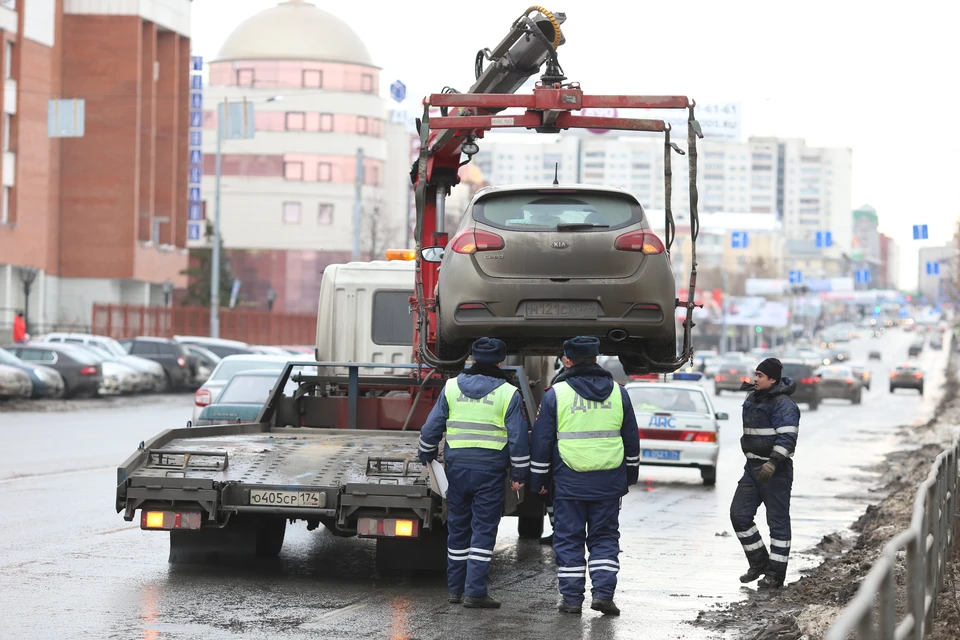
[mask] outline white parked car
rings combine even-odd
[[[232,355],[222,359],[206,381],[195,393],[195,405],[193,411],[192,421],[195,425],[199,415],[205,406],[215,403],[226,385],[235,374],[241,371],[262,370],[282,370],[286,363],[297,360],[294,356],[244,355]]]
[[[626,385],[637,419],[641,444],[641,464],[677,467],[698,468],[705,485],[714,485],[716,481],[716,467],[720,449],[719,436],[720,426],[718,421],[729,419],[726,413],[716,413],[709,397],[702,387],[695,383],[685,382],[681,374],[674,374],[673,381],[665,383],[653,382],[636,382]]]
[[[163,391],[167,388],[167,378],[162,366],[156,362],[128,354],[115,339],[105,336],[77,333],[51,333],[40,337],[41,341],[95,346],[108,352],[116,358],[116,362],[135,369],[149,375],[153,384],[149,390]]]
[[[152,374],[143,370],[138,370],[100,346],[91,343],[78,346],[91,354],[99,360],[102,367],[104,380],[99,392],[102,395],[114,395],[130,393],[141,393],[154,391],[156,387],[156,380]]]
[[[29,374],[15,367],[0,364],[0,400],[6,400],[16,398],[30,398],[34,389]]]

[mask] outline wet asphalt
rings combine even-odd
[[[609,619],[587,609],[581,618],[558,614],[553,550],[517,537],[515,519],[501,522],[490,592],[504,603],[500,611],[469,610],[446,604],[444,577],[414,574],[378,574],[372,541],[336,538],[322,530],[308,533],[303,522],[288,526],[285,546],[278,560],[230,566],[184,566],[167,564],[168,534],[140,531],[137,523],[126,523],[114,508],[115,468],[145,439],[166,428],[183,426],[191,411],[191,396],[139,406],[54,413],[0,413],[0,638],[230,638],[385,638],[390,640],[508,638],[528,639],[702,638],[719,636],[689,625],[699,611],[746,598],[750,590],[736,580],[746,564],[728,520],[729,504],[744,463],[739,449],[741,393],[712,397],[717,411],[730,413],[731,420],[723,424],[717,487],[704,487],[696,470],[641,467],[641,481],[624,500],[621,515],[621,568],[617,600],[624,615]],[[817,561],[805,552],[826,534],[847,528],[876,497],[868,491],[879,473],[873,467],[896,445],[896,426],[924,423],[932,414],[939,396],[948,351],[924,351],[919,360],[927,374],[925,398],[911,391],[887,392],[887,372],[905,358],[912,335],[895,330],[878,339],[859,339],[849,344],[856,362],[866,362],[867,350],[880,348],[885,360],[868,362],[876,382],[859,407],[840,400],[826,400],[817,412],[802,411],[793,498],[793,550],[788,582]],[[761,512],[757,519],[765,540],[769,538]]]

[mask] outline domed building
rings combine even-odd
[[[275,310],[315,314],[322,271],[329,264],[350,260],[356,236],[363,260],[381,256],[386,248],[402,247],[408,194],[409,136],[403,126],[389,123],[386,101],[379,96],[380,73],[362,39],[339,18],[304,0],[288,0],[252,16],[233,31],[209,65],[209,79],[204,94],[203,193],[206,220],[214,220],[217,104],[247,100],[254,104],[256,133],[254,139],[222,141],[221,232],[235,278],[241,280],[240,298],[245,305],[265,307],[270,288],[276,293]],[[357,195],[358,158],[362,152],[361,222],[358,234],[353,217]],[[389,161],[390,135],[400,153]]]

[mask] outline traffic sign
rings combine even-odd
[[[405,100],[407,89],[405,84],[399,80],[395,80],[390,86],[390,94],[394,101],[401,103]]]
[[[191,75],[190,77],[191,85],[191,89],[197,90],[201,90],[203,88],[202,83],[202,75]]]
[[[870,271],[867,269],[858,269],[855,274],[856,284],[869,284],[870,280]]]
[[[190,127],[195,128],[202,128],[203,124],[203,115],[201,111],[192,111],[190,115]]]
[[[925,224],[921,225],[913,225],[913,239],[918,240],[924,240],[928,239],[928,226]]]
[[[202,92],[196,91],[191,93],[191,109],[202,109]]]
[[[798,270],[791,270],[789,273],[789,284],[802,284],[802,272]]]
[[[940,274],[940,266],[939,262],[926,262],[926,274],[935,276]]]
[[[816,231],[816,247],[821,248],[828,248],[832,246],[832,232],[828,231]]]
[[[202,165],[202,151],[199,149],[190,149],[190,160],[189,164],[194,165]]]
[[[201,239],[201,227],[199,223],[194,223],[192,222],[188,224],[188,239],[194,241]]]
[[[738,249],[746,249],[748,246],[748,232],[731,232],[731,248]]]
[[[198,187],[189,187],[189,203],[199,203],[201,200],[201,189]]]
[[[200,168],[196,167],[191,167],[189,170],[189,183],[192,185],[197,185],[201,184],[202,172]]]
[[[202,146],[202,131],[189,131],[189,142],[190,146]]]
[[[199,203],[190,203],[189,208],[188,219],[192,221],[199,221],[203,219],[202,210],[202,205]]]
[[[202,56],[192,56],[191,61],[192,59],[192,71],[202,71],[203,67],[203,60]]]

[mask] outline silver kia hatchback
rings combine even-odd
[[[662,240],[652,231],[638,200],[625,189],[588,185],[485,187],[474,196],[442,257],[439,278],[439,318],[438,355],[445,360],[460,357],[478,335],[504,339],[510,353],[524,355],[555,355],[561,352],[563,341],[578,334],[600,338],[602,354],[617,355],[633,372],[642,369],[641,349],[655,361],[673,360],[676,356],[675,279]]]

